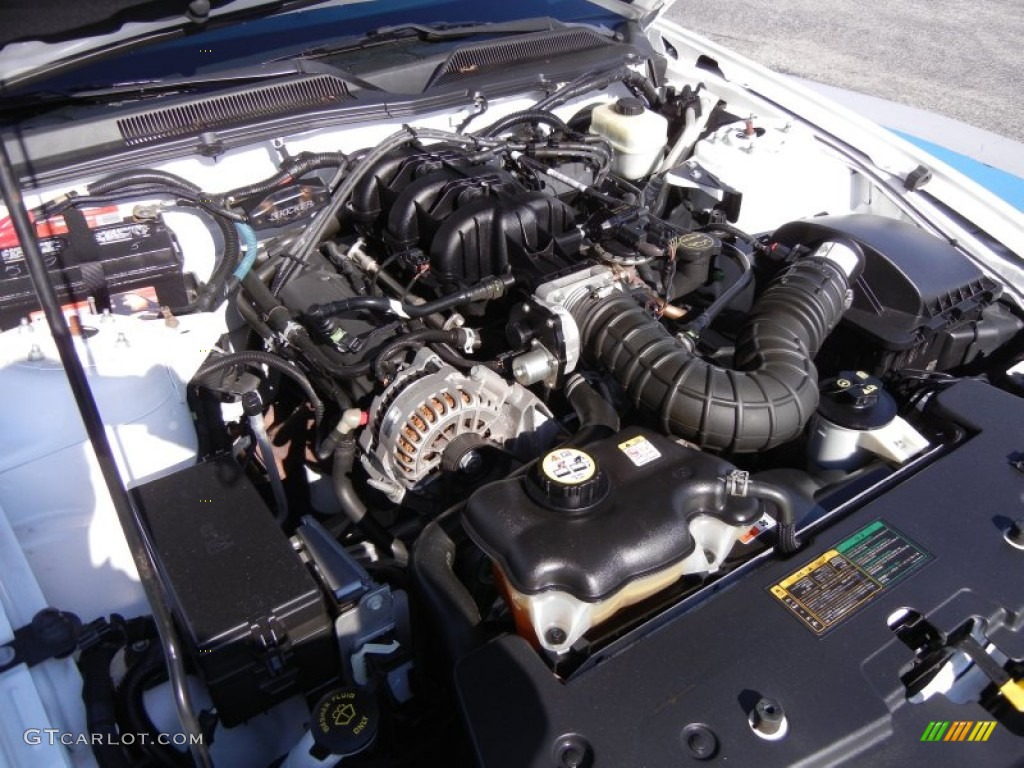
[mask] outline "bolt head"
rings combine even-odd
[[[473,450],[468,452],[459,459],[458,464],[459,471],[469,474],[477,472],[481,468],[483,461],[478,451]]]
[[[784,710],[778,701],[769,697],[764,697],[756,703],[753,715],[755,729],[765,734],[774,734],[778,732],[784,719]]]
[[[683,746],[693,758],[703,761],[709,760],[715,757],[718,751],[719,745],[718,737],[708,726],[698,723],[693,723],[684,728],[681,735],[681,739]]]
[[[573,745],[568,745],[562,752],[560,756],[560,764],[566,768],[579,768],[584,764],[585,756],[585,752],[577,746]]]
[[[550,645],[561,645],[567,640],[567,634],[563,628],[556,626],[546,628],[544,636],[546,642]]]

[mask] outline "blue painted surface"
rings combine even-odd
[[[154,80],[170,77],[182,77],[263,62],[273,58],[296,53],[317,45],[360,35],[372,29],[405,23],[462,22],[498,22],[546,16],[561,20],[613,25],[622,19],[585,0],[516,0],[512,2],[482,2],[478,0],[389,0],[385,2],[360,2],[339,6],[315,7],[297,12],[243,21],[144,46],[117,56],[81,66],[71,71],[31,85],[25,92],[44,90],[60,91],[103,86],[118,82]]]
[[[1024,179],[992,167],[936,144],[899,131],[892,131],[902,138],[920,147],[1008,202],[1019,210],[1024,211]]]

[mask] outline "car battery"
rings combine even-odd
[[[131,491],[151,537],[160,573],[167,581],[174,612],[193,665],[208,687],[222,723],[229,727],[255,716],[291,695],[316,691],[338,678],[340,658],[324,593],[246,475],[232,459],[205,462],[139,486]]]
[[[188,303],[181,253],[173,233],[160,218],[138,221],[121,219],[116,206],[88,211],[70,210],[61,216],[37,222],[36,231],[40,248],[59,299],[67,310],[87,306],[94,311],[109,310],[118,315],[157,310],[161,306],[180,306]],[[22,318],[31,316],[40,309],[21,246],[8,219],[0,222],[0,331],[17,326]]]

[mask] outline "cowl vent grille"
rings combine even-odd
[[[515,65],[571,53],[593,50],[611,45],[609,39],[596,32],[583,27],[516,37],[512,39],[464,46],[453,52],[439,69],[433,80],[432,85],[443,85]]]
[[[281,84],[254,87],[244,92],[212,97],[191,103],[148,112],[118,120],[118,127],[127,146],[136,146],[163,140],[198,134],[212,130],[241,124],[254,119],[291,114],[299,111],[341,103],[353,98],[346,83],[330,74]]]

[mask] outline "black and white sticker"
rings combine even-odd
[[[565,485],[574,485],[582,483],[592,478],[596,472],[596,463],[590,455],[582,451],[571,448],[563,448],[548,453],[544,458],[542,464],[542,471],[550,479]]]

